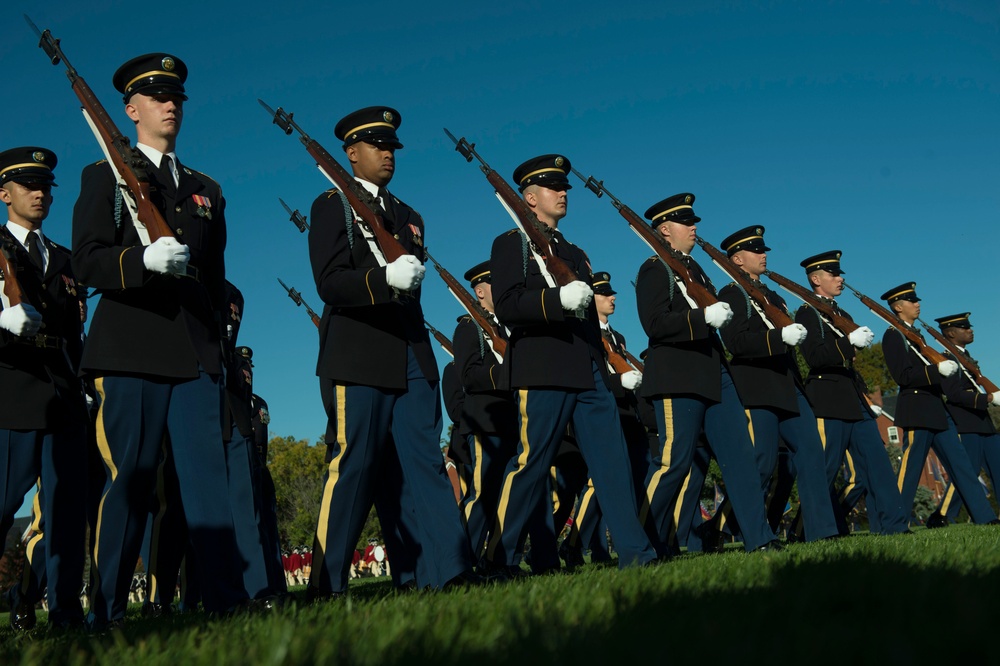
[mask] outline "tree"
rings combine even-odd
[[[933,493],[927,488],[923,486],[918,486],[914,499],[913,512],[921,522],[925,522],[928,516],[937,509],[937,503],[934,498]]]
[[[272,437],[268,444],[268,465],[275,487],[279,533],[282,542],[293,547],[312,544],[318,519],[324,474],[326,470],[325,458],[326,446],[312,445],[306,440],[296,440],[291,437]]]
[[[882,394],[895,394],[898,390],[898,386],[890,374],[883,355],[881,343],[877,343],[865,349],[857,350],[854,362],[854,366],[861,376],[870,392],[876,387],[880,387]]]

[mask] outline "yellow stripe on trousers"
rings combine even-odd
[[[316,543],[319,549],[319,553],[314,553],[314,560],[317,556],[322,564],[325,560],[325,555],[327,548],[328,526],[332,499],[335,487],[339,478],[340,464],[347,448],[346,425],[346,387],[342,385],[335,385],[335,392],[337,427],[337,442],[340,452],[330,461],[328,469],[328,478],[325,484],[321,502],[317,528]],[[311,587],[319,587],[320,576],[315,575],[311,577]]]
[[[159,551],[161,539],[162,523],[167,510],[167,501],[165,483],[165,469],[168,463],[168,436],[165,432],[161,445],[161,461],[157,468],[155,492],[158,504],[158,509],[151,529],[149,561],[147,568],[149,572],[149,591],[148,600],[155,600],[158,587],[157,572],[159,568]],[[164,603],[170,603],[173,597],[172,593]],[[174,498],[176,502],[180,498]]]
[[[909,458],[913,447],[914,431],[911,430],[906,432],[907,447],[903,454],[903,456],[898,474],[897,483],[899,492],[902,492]]]
[[[109,488],[115,483],[118,473],[117,468],[113,460],[107,438],[104,421],[104,417],[107,400],[103,385],[104,377],[96,377],[95,386],[100,399],[100,405],[96,421],[96,436],[98,448],[108,472],[110,480]],[[105,492],[100,501],[98,512],[93,559],[96,569],[99,564],[99,547],[101,540],[101,531],[103,523],[103,510],[108,492]]]
[[[488,549],[487,557],[492,561],[497,545],[502,537],[512,487],[515,477],[524,467],[531,451],[531,444],[528,439],[528,417],[527,406],[529,389],[520,389],[518,393],[520,417],[520,433],[521,453],[518,457],[516,468],[506,476],[501,494],[497,512],[496,533],[491,537]]]
[[[32,569],[31,565],[34,559],[34,551],[40,541],[44,538],[44,534],[41,530],[42,512],[40,504],[41,484],[41,479],[39,476],[36,483],[36,493],[32,503],[32,513],[31,530],[33,534],[25,548],[26,564],[23,568],[22,579],[22,591],[26,591],[30,581]]]
[[[645,524],[653,498],[662,477],[670,469],[672,449],[674,434],[672,408],[672,400],[668,398],[661,401],[664,418],[664,424],[665,436],[660,467],[652,476],[646,490],[646,498],[639,512],[640,524]]]

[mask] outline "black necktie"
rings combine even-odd
[[[38,246],[39,237],[34,231],[30,231],[27,238],[26,243],[29,257],[33,264],[40,270],[44,270],[44,262],[42,254]]]
[[[164,179],[162,184],[171,189],[176,187],[176,183],[173,170],[173,159],[168,155],[164,155],[161,161],[160,170],[163,175]]]
[[[378,194],[383,210],[381,216],[387,221],[394,222],[394,215],[393,213],[390,195],[386,189],[380,187],[378,190]]]

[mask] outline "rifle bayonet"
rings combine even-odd
[[[290,217],[290,221],[303,233],[311,228],[308,225],[306,216],[302,215],[297,209],[293,211],[279,196],[279,201]]]

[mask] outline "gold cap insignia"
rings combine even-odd
[[[175,67],[175,61],[170,57],[164,57],[161,62],[162,68],[166,71],[171,72]]]
[[[764,231],[761,227],[757,227],[754,232],[758,235],[762,235]]]
[[[394,117],[392,113],[389,111],[384,111],[383,115],[383,119],[387,122],[392,122]]]
[[[38,162],[44,162],[45,160],[45,155],[43,152],[39,151],[35,151],[32,155],[33,159]]]
[[[835,256],[836,256],[836,259],[840,259],[842,254],[841,252],[837,252]]]
[[[687,195],[684,200],[685,205],[686,204],[690,204],[692,201],[692,197],[689,195]]]
[[[565,161],[563,157],[559,156],[557,156],[554,161],[555,166],[558,167],[562,167]]]

